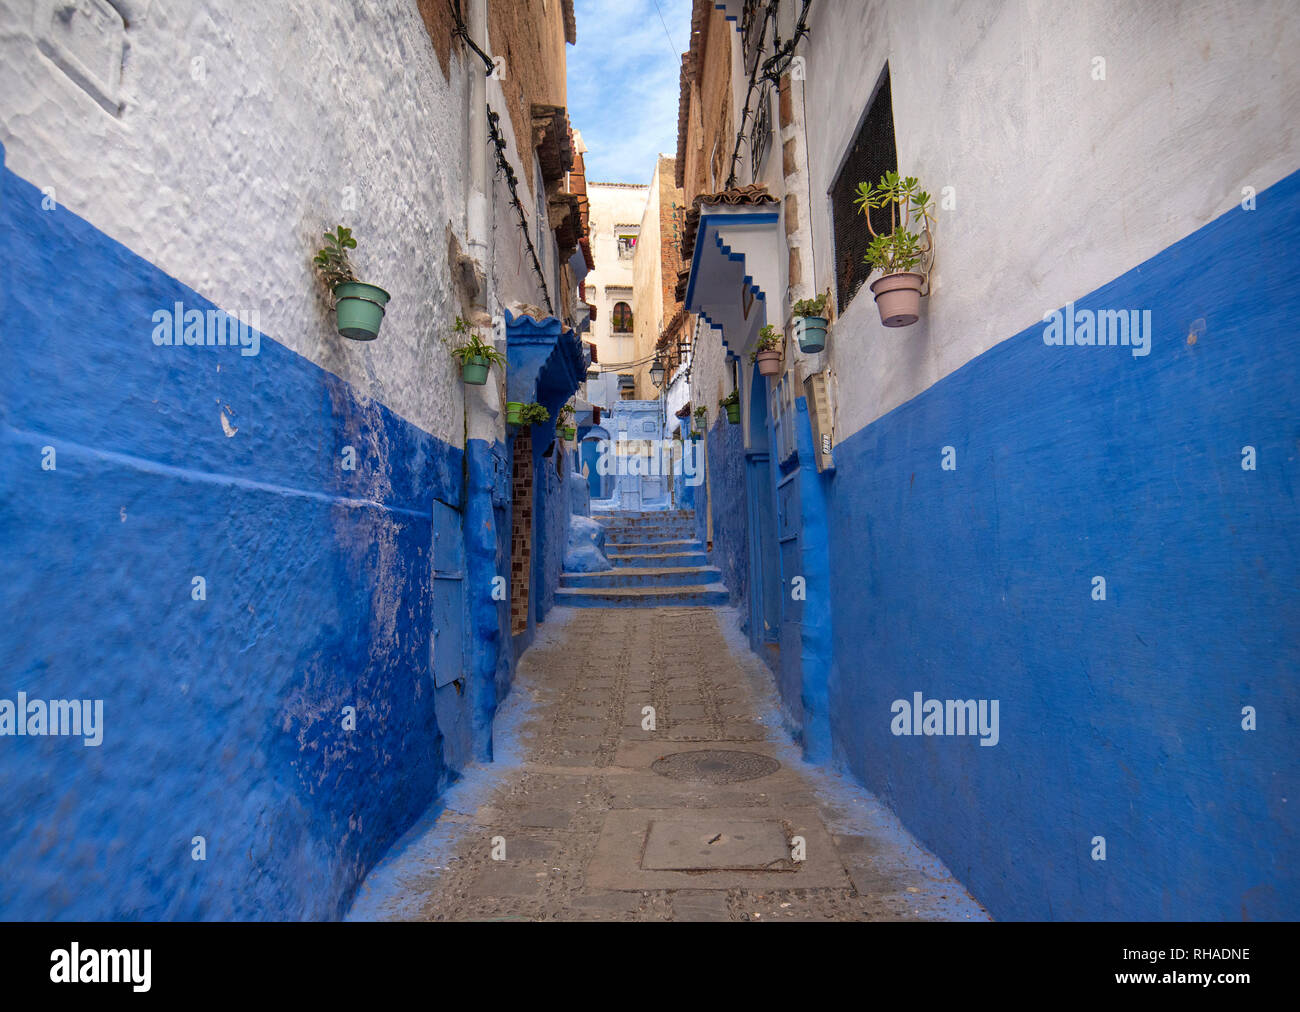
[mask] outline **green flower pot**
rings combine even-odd
[[[486,357],[470,357],[462,364],[462,377],[465,384],[470,385],[486,385],[489,373],[490,363]]]
[[[564,426],[562,429],[563,435],[566,440],[573,440],[576,434],[576,427],[572,426]]]
[[[508,424],[517,425],[522,424],[522,413],[524,405],[520,402],[506,402],[506,420]]]
[[[341,336],[356,340],[372,340],[377,337],[385,314],[385,307],[391,297],[385,290],[373,285],[357,282],[345,282],[335,287],[337,327]]]
[[[828,323],[827,319],[817,316],[799,317],[795,324],[795,334],[801,351],[808,353],[817,353],[823,351],[826,345],[826,331]]]
[[[730,404],[726,405],[726,412],[729,423],[737,425],[740,421],[740,407],[738,403],[736,404]]]

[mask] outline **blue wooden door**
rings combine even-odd
[[[435,687],[441,687],[462,679],[464,670],[463,654],[465,614],[464,577],[464,545],[461,513],[446,504],[436,501],[433,505],[433,577],[432,581],[433,609],[433,670]]]

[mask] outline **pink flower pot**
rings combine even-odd
[[[882,276],[870,285],[883,325],[887,327],[903,327],[916,323],[919,317],[919,302],[924,276],[913,272],[901,272]]]
[[[776,376],[781,374],[782,352],[774,350],[770,350],[757,353],[756,360],[760,374],[764,376]]]

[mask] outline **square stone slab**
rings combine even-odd
[[[851,883],[815,808],[764,809],[765,819],[755,818],[761,813],[753,808],[723,808],[687,811],[670,806],[653,809],[610,809],[606,817],[585,875],[587,889],[639,891],[688,889],[693,890],[824,888],[848,888]],[[782,825],[790,835],[801,835],[806,839],[807,860],[782,869],[744,870],[725,868],[689,871],[643,868],[642,861],[652,824],[694,821],[698,818],[715,824],[767,821]]]
[[[722,820],[703,811],[698,817],[669,821],[656,821],[651,824],[641,862],[642,869],[650,870],[765,870],[788,857],[788,845],[781,822]]]

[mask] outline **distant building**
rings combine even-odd
[[[636,395],[636,324],[639,307],[635,296],[634,267],[636,250],[650,187],[642,184],[593,182],[587,184],[590,213],[591,246],[596,267],[584,279],[585,300],[596,308],[596,317],[587,337],[596,345],[597,357],[588,378],[587,399],[607,411],[615,401]]]

